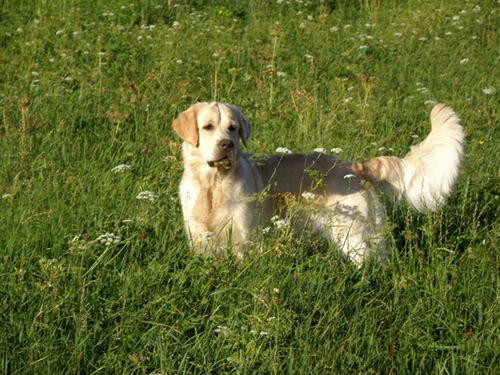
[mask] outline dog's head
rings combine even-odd
[[[176,133],[186,142],[192,147],[197,148],[209,167],[222,167],[228,169],[235,165],[238,161],[239,153],[239,138],[247,147],[247,141],[251,135],[252,127],[249,121],[244,117],[239,108],[233,105],[224,103],[213,102],[209,103],[198,103],[193,105],[186,111],[181,113],[174,121],[172,125]]]

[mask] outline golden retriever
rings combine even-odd
[[[391,191],[399,198],[404,197],[416,211],[435,210],[444,205],[445,197],[449,195],[458,175],[463,153],[464,133],[458,117],[453,110],[441,104],[436,105],[431,113],[432,130],[425,140],[413,147],[404,158],[382,156],[359,162],[348,162],[324,153],[302,154],[296,153],[256,157],[242,152],[240,140],[246,148],[253,128],[237,106],[229,104],[213,102],[195,104],[176,118],[171,126],[184,142],[182,149],[184,171],[180,184],[179,192],[188,239],[197,251],[219,253],[229,244],[240,258],[251,248],[252,230],[268,222],[277,212],[282,222],[294,225],[298,232],[323,238],[332,246],[337,246],[343,254],[359,266],[371,256],[383,262],[386,258],[385,208],[377,197],[376,190]],[[273,197],[292,196],[298,203],[303,202],[303,210],[290,221],[286,210],[273,211]],[[258,193],[267,196],[268,204],[258,205]]]

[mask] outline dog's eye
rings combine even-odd
[[[235,131],[236,130],[236,126],[234,125],[230,125],[228,129],[230,130],[228,131]]]
[[[213,130],[213,126],[212,124],[208,124],[204,126],[203,129],[208,131]]]

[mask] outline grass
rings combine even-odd
[[[498,374],[500,370],[500,278],[499,171],[500,5],[492,1],[444,3],[439,1],[251,1],[180,1],[170,9],[164,1],[60,1],[5,0],[0,11],[0,105],[0,372],[12,374],[173,374],[177,373],[424,374]],[[318,147],[343,149],[339,156],[354,161],[382,154],[402,156],[429,131],[428,118],[433,102],[445,102],[461,116],[468,142],[462,173],[446,208],[434,214],[416,215],[406,206],[387,212],[395,229],[390,248],[392,260],[385,269],[370,264],[359,270],[341,259],[336,251],[318,252],[307,243],[279,231],[262,237],[262,252],[238,263],[229,258],[218,261],[193,255],[184,237],[177,188],[182,171],[180,142],[169,126],[172,120],[195,101],[223,100],[240,106],[254,127],[249,151],[259,154],[272,153],[279,146],[306,153]],[[115,241],[107,246],[96,238],[113,232]],[[158,195],[153,201],[135,198],[145,190]],[[115,173],[110,170],[123,163],[133,168]]]

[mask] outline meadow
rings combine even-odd
[[[500,2],[493,0],[450,1],[236,0],[177,0],[169,7],[167,1],[2,0],[0,18],[0,374],[500,374],[500,224],[498,219],[500,187]],[[282,229],[255,232],[255,242],[262,249],[240,263],[230,257],[218,260],[193,254],[185,237],[177,189],[182,170],[180,141],[170,127],[172,120],[194,102],[218,100],[238,105],[254,127],[248,150],[256,154],[274,153],[280,147],[307,154],[320,147],[346,160],[362,160],[378,155],[403,156],[430,131],[429,113],[435,103],[444,102],[461,117],[467,140],[461,175],[446,208],[436,213],[416,214],[405,204],[387,207],[392,233],[389,242],[391,260],[385,268],[371,263],[359,269],[341,258],[335,249],[324,251]]]

